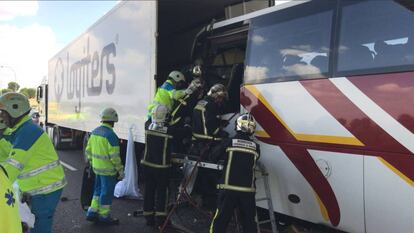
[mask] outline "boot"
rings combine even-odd
[[[99,223],[107,225],[118,225],[119,223],[119,219],[111,217],[112,216],[102,217],[104,216],[99,216]]]

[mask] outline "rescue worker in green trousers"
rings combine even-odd
[[[33,123],[29,116],[30,108],[28,99],[24,95],[17,93],[6,93],[0,97],[0,116],[8,128],[5,130],[4,135],[8,137],[12,146],[7,160],[2,164],[11,182],[16,180],[21,191],[31,196],[31,210],[35,217],[35,223],[34,228],[29,232],[34,233],[50,233],[53,220],[53,216],[61,195],[63,188],[66,184],[66,181],[63,168],[60,164],[57,154],[47,134],[38,126]]]
[[[18,201],[14,192],[12,185],[9,180],[6,172],[0,164],[0,210],[1,216],[0,220],[1,232],[4,233],[22,233],[22,227],[21,220],[19,214],[19,210]]]
[[[112,108],[105,108],[101,114],[101,125],[92,131],[91,135],[89,138],[85,152],[89,162],[92,166],[94,173],[96,174],[95,181],[93,198],[90,206],[88,210],[86,219],[90,221],[113,225],[119,224],[119,219],[111,217],[110,210],[115,186],[117,182],[117,178],[121,180],[124,178],[124,168],[121,162],[120,155],[119,139],[113,129],[115,122],[118,122],[118,113]]]
[[[254,118],[248,112],[238,117],[236,121],[236,134],[233,138],[226,139],[213,151],[214,159],[217,162],[224,154],[224,169],[223,174],[217,186],[220,191],[217,208],[210,229],[210,233],[224,233],[236,207],[240,210],[241,220],[243,228],[243,232],[248,233],[258,233],[255,194],[256,189],[255,184],[255,165],[260,156],[260,150],[259,145],[252,140],[252,136],[255,131],[256,125]]]
[[[171,164],[171,143],[172,135],[174,135],[192,132],[189,127],[181,128],[170,127],[167,123],[168,115],[168,107],[161,105],[153,107],[152,116],[152,122],[146,132],[146,146],[143,159],[141,161],[143,168],[145,182],[144,201],[144,215],[146,219],[146,224],[150,226],[156,225],[158,227],[162,225],[166,218],[167,214],[168,191],[167,189]]]
[[[11,148],[11,144],[7,140],[3,133],[7,127],[4,122],[4,121],[0,116],[0,163],[3,162],[5,162],[9,155],[10,150]]]
[[[168,76],[167,80],[159,87],[152,102],[148,107],[148,119],[145,125],[146,129],[151,123],[151,116],[152,110],[155,106],[159,105],[163,105],[167,107],[169,111],[171,111],[175,100],[180,99],[185,96],[185,90],[183,90],[186,80],[184,74],[178,71],[172,71]]]

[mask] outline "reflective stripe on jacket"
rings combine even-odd
[[[141,164],[151,167],[156,168],[167,168],[171,166],[171,141],[172,137],[169,133],[169,128],[165,127],[157,131],[155,130],[146,130],[145,135],[146,133],[146,145],[143,159],[141,160]]]
[[[93,130],[91,135],[89,138],[86,150],[85,151],[87,157],[91,162],[94,172],[99,175],[115,175],[119,172],[123,170],[123,166],[121,162],[120,155],[119,140],[117,136],[110,125],[103,123],[102,125]]]
[[[241,133],[237,133],[235,137],[226,140],[217,148],[212,152],[216,155],[219,156],[224,153],[226,154],[223,174],[217,186],[219,189],[223,189],[244,192],[255,192],[255,172],[256,162],[260,156],[260,152],[259,145],[252,141],[248,135]]]
[[[8,174],[10,181],[13,182],[17,179],[18,184],[21,190],[32,195],[45,194],[55,191],[64,187],[66,183],[63,167],[61,166],[56,152],[48,136],[39,126],[34,124],[28,116],[24,116],[15,127],[6,129],[4,133],[5,135],[11,143],[11,148],[9,156],[3,165]]]
[[[166,80],[168,81],[164,82],[162,86],[158,88],[152,103],[149,104],[148,109],[148,118],[150,118],[152,109],[157,105],[165,105],[171,112],[172,106],[173,108],[174,100],[182,99],[185,95],[185,91],[183,90],[176,90],[171,80]]]
[[[193,137],[197,139],[216,140],[220,140],[218,134],[220,131],[220,126],[219,107],[210,96],[206,96],[203,100],[199,100],[193,111],[192,125],[193,133]]]

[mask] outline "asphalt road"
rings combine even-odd
[[[114,199],[112,211],[113,216],[120,219],[120,225],[116,226],[103,226],[94,224],[85,220],[85,212],[81,209],[80,198],[80,193],[83,169],[85,165],[80,151],[74,151],[68,150],[64,151],[58,151],[61,160],[64,164],[66,177],[69,184],[64,189],[62,196],[67,198],[67,201],[61,201],[59,204],[54,217],[53,232],[58,233],[114,233],[143,233],[158,232],[153,229],[145,225],[145,221],[143,217],[133,217],[133,211],[141,209],[142,203],[140,200]]]

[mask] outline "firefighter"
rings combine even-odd
[[[191,123],[192,112],[194,108],[198,101],[202,98],[203,94],[203,90],[204,82],[201,78],[196,78],[192,80],[189,86],[186,90],[186,95],[181,99],[175,102],[171,115],[170,126],[177,127],[183,127],[188,124],[188,127]],[[174,146],[173,151],[183,153],[185,152],[185,145],[188,145],[191,140],[191,131],[189,135],[181,135],[184,137],[179,137],[179,135],[173,135]]]
[[[228,98],[228,94],[226,88],[221,84],[215,84],[210,89],[206,97],[199,101],[193,110],[192,127],[192,134],[194,141],[194,145],[191,153],[197,155],[203,156],[201,160],[210,160],[208,151],[220,142],[223,138],[227,137],[227,133],[222,130],[223,122],[220,118],[221,109]],[[199,168],[195,184],[195,191],[201,194],[202,202],[202,206],[210,210],[214,210],[216,203],[216,183],[219,175],[215,172],[205,168]]]
[[[225,140],[214,150],[215,159],[213,160],[218,161],[225,153],[224,171],[217,187],[220,190],[217,209],[210,227],[210,232],[217,233],[224,233],[236,207],[239,209],[243,228],[243,232],[249,233],[258,232],[256,212],[255,189],[255,169],[256,161],[259,159],[260,153],[259,145],[252,140],[252,136],[255,131],[256,125],[254,118],[248,112],[238,117],[236,121],[236,136]]]
[[[161,226],[165,220],[167,215],[167,208],[168,196],[167,189],[171,164],[171,146],[172,134],[176,135],[187,131],[191,132],[191,129],[187,128],[179,128],[171,127],[166,123],[168,118],[168,108],[163,105],[156,105],[152,111],[152,122],[146,132],[146,147],[143,159],[141,161],[143,168],[145,182],[144,201],[144,215],[146,219],[146,224],[150,226]]]
[[[100,115],[102,124],[93,130],[89,138],[85,152],[89,162],[92,166],[95,175],[96,173],[93,197],[90,206],[88,210],[86,219],[89,221],[113,225],[119,224],[119,219],[111,217],[110,210],[112,202],[113,195],[117,179],[122,180],[124,177],[124,169],[121,161],[120,154],[119,139],[113,129],[115,123],[118,122],[118,115],[115,109],[111,108],[105,108]]]
[[[152,102],[148,107],[148,119],[145,125],[146,129],[151,122],[151,113],[153,108],[158,105],[163,105],[167,107],[170,112],[176,99],[177,100],[185,96],[185,90],[182,90],[186,81],[185,77],[181,72],[177,71],[172,71],[168,76],[167,80],[159,87]]]
[[[0,163],[6,161],[7,157],[8,158],[11,147],[11,146],[10,142],[7,141],[5,136],[3,134],[5,130],[8,127],[4,124],[4,120],[0,117]]]
[[[33,233],[50,233],[53,220],[53,216],[61,195],[63,188],[66,184],[63,168],[60,164],[57,154],[47,134],[39,127],[33,123],[29,116],[30,108],[28,99],[24,95],[17,93],[6,93],[0,97],[0,115],[7,127],[4,133],[9,138],[12,145],[7,160],[2,164],[11,182],[17,180],[20,190],[31,196],[31,210],[36,219],[34,227],[30,232]]]
[[[228,93],[224,85],[220,84],[216,84],[212,86],[207,94],[207,96],[198,102],[193,111],[192,125],[193,133],[193,137],[196,141],[201,142],[209,142],[220,141],[223,137],[227,136],[225,132],[221,130],[222,124],[220,117],[221,109],[228,98]]]
[[[21,220],[19,214],[19,210],[18,201],[11,184],[7,176],[7,174],[3,167],[0,165],[0,206],[0,210],[1,216],[0,220],[1,232],[6,233],[22,233],[22,227]]]

